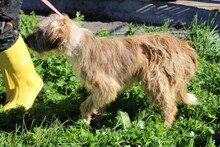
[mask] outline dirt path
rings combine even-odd
[[[117,21],[113,22],[107,22],[109,23],[97,21],[92,22],[84,21],[80,23],[82,26],[92,31],[94,34],[103,30],[108,30],[111,36],[124,36],[129,29],[129,24],[130,23]],[[172,34],[173,34],[181,38],[186,38],[186,32],[181,29],[179,29],[171,28],[170,30]],[[143,32],[142,33],[145,31],[144,27],[140,25],[139,30],[139,32]]]
[[[98,22],[100,21],[94,22],[90,22],[84,21],[86,22],[82,22],[83,26],[83,27],[87,28],[93,32],[94,33],[96,33],[102,30],[108,30],[110,34],[110,35],[119,36],[124,35],[128,30],[128,23],[124,22],[108,22],[110,23],[102,22]]]

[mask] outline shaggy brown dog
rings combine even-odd
[[[166,125],[171,126],[175,118],[177,111],[177,101],[181,101],[186,104],[198,104],[197,98],[192,94],[186,93],[187,85],[192,77],[195,73],[197,66],[197,55],[194,49],[190,47],[187,41],[178,39],[173,36],[166,33],[152,33],[136,36],[112,38],[101,37],[97,37],[90,31],[86,29],[80,28],[65,14],[63,19],[56,14],[52,14],[44,19],[36,26],[33,32],[26,40],[29,47],[38,52],[41,53],[51,50],[56,50],[60,55],[65,55],[73,66],[75,71],[87,89],[92,94],[81,104],[80,108],[82,116],[87,122],[91,122],[91,115],[97,113],[99,109],[103,107],[116,99],[118,92],[124,88],[129,86],[135,81],[140,81],[147,96],[155,100],[162,109]]]

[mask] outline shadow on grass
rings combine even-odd
[[[79,94],[78,99],[74,99],[74,96],[70,96],[67,98],[58,102],[54,102],[44,103],[43,100],[45,96],[44,93],[39,100],[38,98],[30,110],[26,111],[21,107],[4,112],[0,112],[0,130],[7,132],[14,132],[18,129],[24,127],[29,130],[33,129],[34,127],[49,126],[52,124],[55,119],[58,120],[65,125],[72,125],[81,118],[79,109],[80,105],[88,94],[83,88],[78,91]],[[104,125],[107,127],[113,127],[117,123],[115,118],[117,115],[117,111],[120,110],[126,111],[129,115],[131,120],[134,120],[137,116],[138,112],[145,109],[147,100],[141,99],[134,99],[135,95],[131,98],[123,99],[124,95],[119,95],[116,101],[112,103],[108,106],[105,109],[103,117],[99,120],[91,123],[91,127],[96,128],[94,129],[100,128]],[[5,101],[2,97],[6,97],[5,93],[0,93],[0,101],[2,105]]]
[[[32,108],[26,111],[22,108],[13,109],[9,111],[5,112],[0,112],[0,131],[9,132],[22,132],[22,128],[23,129],[31,130],[36,127],[46,127],[51,125],[55,120],[59,120],[63,124],[66,126],[72,125],[80,119],[80,113],[79,109],[80,105],[84,99],[83,99],[87,94],[81,91],[80,97],[82,97],[82,99],[74,99],[68,98],[60,101],[56,103],[47,103],[49,104],[44,103],[40,100],[36,100]],[[103,125],[106,127],[114,128],[115,124],[117,123],[115,118],[117,115],[117,111],[120,110],[124,111],[128,113],[131,120],[132,121],[136,119],[139,112],[145,110],[150,115],[154,113],[160,113],[159,111],[155,112],[155,111],[146,98],[134,98],[138,95],[134,95],[126,99],[123,94],[118,96],[117,100],[107,107],[104,113],[103,119],[99,123],[95,122],[92,127],[95,129],[101,128]],[[196,138],[195,137],[194,143],[195,147],[197,145],[206,144],[207,140],[203,140],[208,136],[212,136],[212,140],[216,140],[215,145],[220,145],[219,135],[220,137],[220,128],[215,128],[215,134],[202,134]],[[181,140],[184,142],[179,142],[180,145],[187,145],[187,141]],[[0,98],[5,97],[5,93],[1,93]],[[0,101],[2,104],[4,100],[1,99]],[[184,107],[183,105],[179,108]],[[177,118],[178,120],[178,115]]]
[[[34,105],[27,112],[23,107],[19,107],[15,109],[12,109],[8,111],[4,112],[0,112],[0,129],[1,131],[10,132],[19,131],[16,129],[22,128],[22,126],[24,126],[29,130],[35,127],[45,126],[49,126],[53,121],[54,119],[58,119],[62,123],[67,121],[69,120],[74,121],[79,119],[80,117],[79,107],[82,100],[76,100],[68,98],[67,99],[54,103],[51,102],[47,104],[37,99],[35,101]],[[0,93],[0,98],[5,97],[5,93]],[[0,100],[1,104],[3,104],[4,103],[4,99]]]

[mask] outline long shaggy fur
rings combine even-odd
[[[149,34],[126,37],[109,38],[103,37],[97,37],[90,31],[86,29],[80,28],[66,15],[62,18],[55,14],[52,14],[40,22],[35,28],[33,32],[26,40],[26,41],[30,48],[40,53],[46,52],[50,50],[56,50],[60,55],[65,55],[73,66],[75,71],[87,89],[91,94],[80,106],[81,113],[83,118],[90,122],[92,114],[96,114],[98,110],[116,99],[118,92],[132,84],[135,81],[140,81],[147,96],[155,100],[162,109],[163,114],[165,118],[165,123],[167,126],[171,126],[175,118],[177,111],[177,102],[181,101],[186,104],[198,104],[197,98],[192,94],[187,93],[187,86],[190,80],[195,73],[197,66],[197,55],[194,49],[189,45],[187,41],[181,40],[167,33],[147,33]]]

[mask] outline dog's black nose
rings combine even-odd
[[[30,48],[29,38],[28,37],[24,39],[25,44]]]

